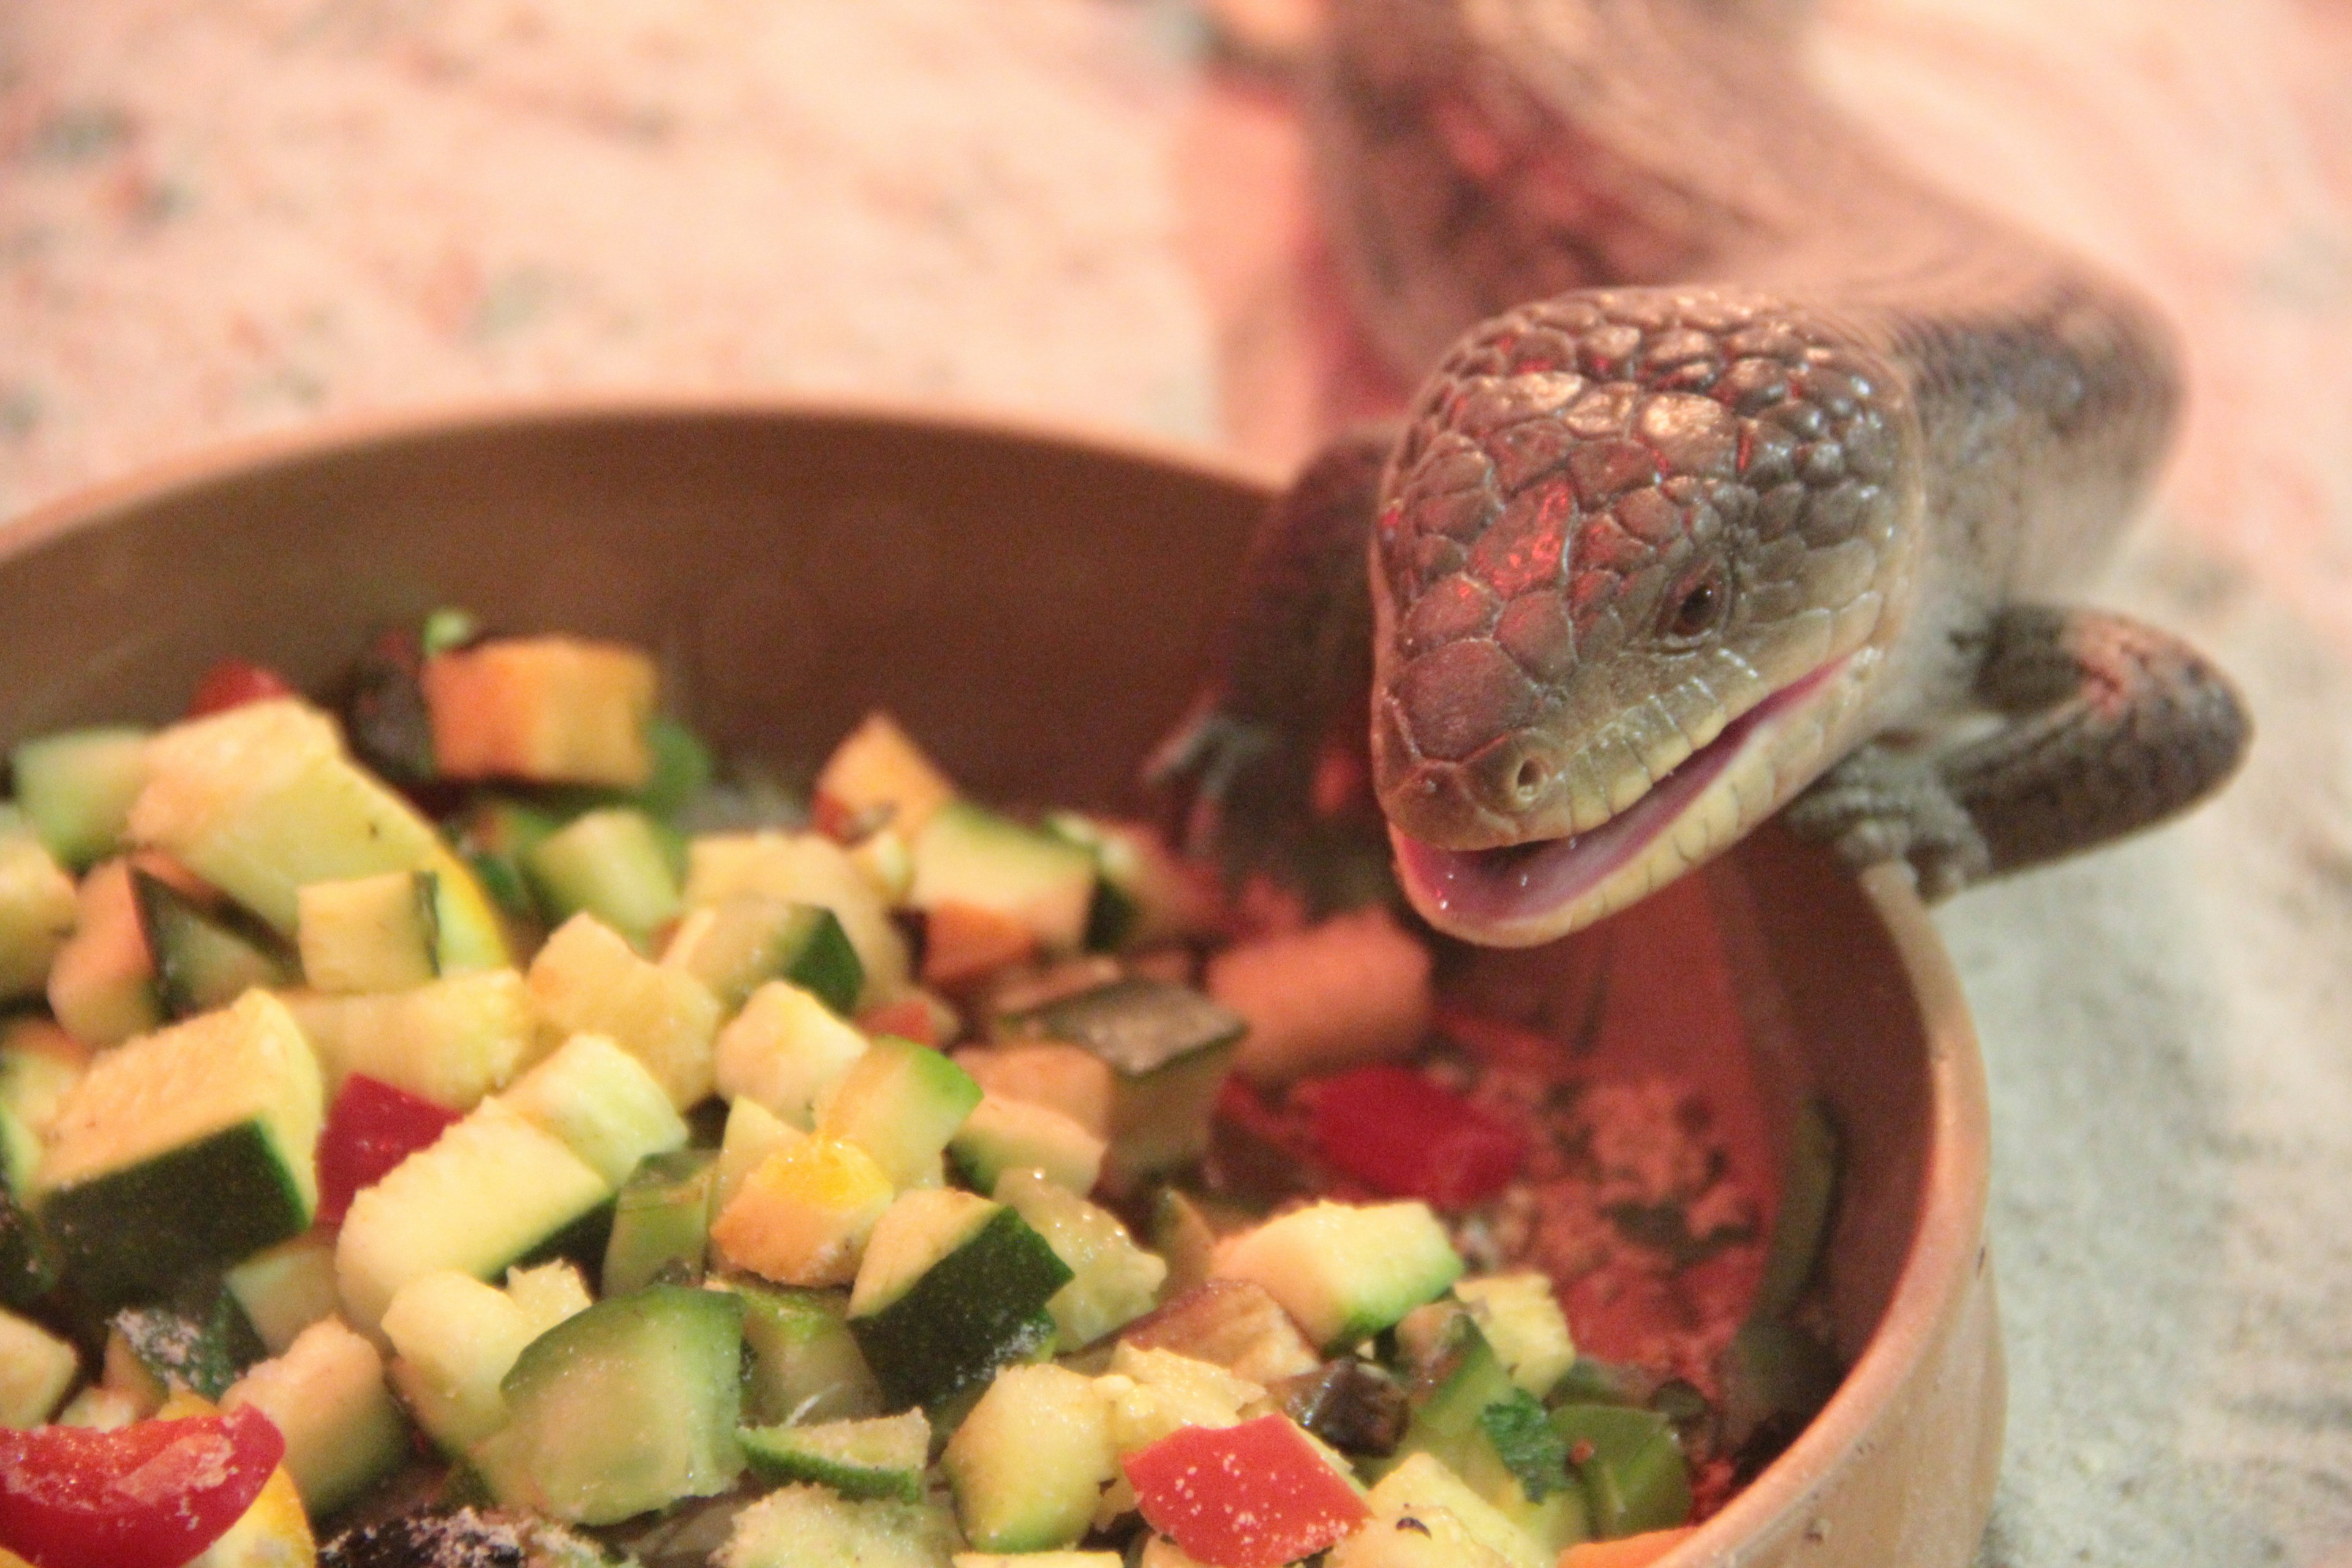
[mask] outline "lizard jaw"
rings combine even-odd
[[[1444,850],[1390,828],[1401,885],[1415,910],[1437,930],[1482,946],[1534,946],[1568,934],[1633,902],[1727,845],[1774,808],[1811,772],[1838,692],[1834,679],[1850,662],[1842,657],[1774,692],[1730,722],[1719,735],[1658,780],[1632,805],[1585,832],[1483,850]]]

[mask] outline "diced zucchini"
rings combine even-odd
[[[332,719],[294,699],[254,702],[169,727],[150,742],[148,777],[129,818],[129,837],[138,845],[163,849],[289,937],[298,928],[298,889],[305,884],[403,869],[435,868],[446,855],[433,828],[407,802],[349,761]]]
[[[909,1503],[921,1500],[931,1434],[929,1422],[919,1410],[894,1416],[743,1428],[740,1436],[751,1471],[762,1485],[774,1486],[798,1481],[822,1484],[850,1499],[892,1499]]]
[[[1454,1288],[1516,1385],[1540,1399],[1549,1394],[1575,1362],[1576,1353],[1564,1316],[1549,1276],[1531,1271],[1459,1279]]]
[[[814,794],[830,818],[846,824],[882,820],[911,838],[940,807],[955,797],[955,786],[888,713],[877,710],[837,744],[816,777]]]
[[[533,1508],[561,1520],[589,1524],[610,1523],[686,1498],[715,1495],[731,1486],[744,1463],[738,1439],[742,1301],[730,1292],[658,1286],[600,1302],[541,1336],[526,1348],[501,1384],[510,1424],[476,1450],[501,1502]]]
[[[819,834],[760,833],[698,837],[690,842],[686,901],[689,909],[710,906],[744,892],[761,892],[787,901],[817,905],[833,910],[859,961],[865,979],[856,1005],[862,1009],[897,1000],[908,988],[910,968],[907,944],[875,887],[846,850]]]
[[[948,1444],[941,1461],[955,1495],[958,1516],[971,1544],[985,1551],[1031,1552],[1072,1546],[1087,1532],[1105,1486],[1117,1475],[1107,1403],[1093,1380],[1052,1363],[1010,1366],[998,1373]]]
[[[1416,1454],[1407,1458],[1375,1485],[1365,1500],[1377,1522],[1412,1518],[1425,1521],[1435,1537],[1440,1531],[1434,1514],[1441,1514],[1478,1546],[1518,1568],[1553,1568],[1559,1554],[1557,1549],[1548,1550],[1485,1500],[1437,1459],[1427,1454]],[[1418,1568],[1420,1560],[1405,1559]]]
[[[809,1135],[781,1121],[756,1100],[746,1096],[736,1099],[729,1105],[722,1137],[714,1197],[714,1215],[724,1211],[750,1175],[771,1155],[805,1142]]]
[[[410,1280],[447,1268],[491,1280],[516,1262],[533,1260],[603,1214],[609,1224],[611,1187],[561,1141],[495,1100],[486,1101],[429,1147],[408,1157],[382,1181],[356,1194],[337,1243],[337,1274],[346,1315],[354,1326],[373,1333],[399,1288]],[[600,1257],[604,1237],[600,1226],[595,1247]]]
[[[1101,1058],[1116,1074],[1106,1178],[1115,1189],[1130,1187],[1144,1178],[1192,1164],[1206,1151],[1215,1100],[1246,1026],[1242,1018],[1195,990],[1164,982],[1130,977],[1001,1019],[997,1030],[1006,1038],[1034,1038],[1079,1046]]]
[[[1034,1170],[1010,1170],[993,1184],[994,1198],[1012,1206],[1045,1240],[1074,1277],[1045,1303],[1058,1329],[1058,1349],[1076,1351],[1151,1310],[1168,1270],[1164,1260],[1137,1246],[1125,1226],[1108,1212]]]
[[[1406,1202],[1365,1205],[1324,1202],[1280,1215],[1220,1244],[1213,1265],[1218,1277],[1251,1280],[1268,1289],[1326,1353],[1344,1350],[1395,1323],[1408,1311],[1444,1294],[1465,1269],[1444,1228],[1424,1203]]]
[[[1091,951],[1129,951],[1206,934],[1213,929],[1215,900],[1197,871],[1183,865],[1149,826],[1059,811],[1043,819],[1045,829],[1089,850],[1097,857],[1097,878],[1087,921],[1085,944]]]
[[[314,1046],[331,1090],[338,1093],[343,1079],[355,1073],[368,1076],[450,1109],[466,1111],[509,1082],[541,1053],[541,1037],[531,997],[521,975],[509,968],[447,976],[407,991],[338,996],[295,993],[285,999]]]
[[[15,810],[0,806],[0,999],[40,994],[56,959],[77,927],[78,905],[74,882]]]
[[[635,804],[666,825],[674,822],[709,791],[716,770],[709,747],[692,728],[678,720],[657,712],[647,721],[644,733],[654,762],[650,774],[635,792]]]
[[[142,1405],[133,1395],[101,1384],[87,1384],[54,1416],[55,1425],[106,1431],[116,1430],[142,1418]]]
[[[988,1095],[1008,1100],[1040,1105],[1064,1115],[1095,1136],[1108,1141],[1118,1089],[1116,1073],[1110,1065],[1080,1046],[1052,1043],[1013,1043],[987,1047],[967,1047],[955,1051],[954,1059],[970,1073]]]
[[[425,868],[435,877],[434,910],[436,935],[435,959],[437,972],[445,976],[511,967],[514,962],[501,915],[471,866],[442,848]]]
[[[1093,851],[958,799],[940,805],[909,841],[915,873],[908,901],[912,908],[928,910],[943,904],[964,904],[1013,917],[1029,929],[1048,952],[1074,952],[1082,947],[1097,876]]]
[[[984,1095],[950,1142],[950,1150],[960,1171],[976,1190],[993,1191],[1001,1176],[1016,1170],[1033,1170],[1075,1194],[1090,1192],[1099,1175],[1107,1147],[1106,1142],[1062,1113],[1043,1105]]]
[[[1240,1424],[1242,1408],[1255,1405],[1267,1397],[1265,1387],[1213,1364],[1169,1352],[1121,1343],[1114,1350],[1108,1372],[1096,1382],[1109,1405],[1113,1447],[1123,1458],[1158,1441],[1181,1426],[1228,1426]]]
[[[10,754],[17,803],[51,854],[68,868],[79,869],[119,851],[131,806],[145,781],[148,731],[138,727],[105,726],[62,731],[19,743]]]
[[[72,936],[57,949],[47,974],[47,994],[52,1013],[74,1037],[94,1046],[111,1046],[156,1028],[163,1021],[152,965],[142,927],[128,862],[118,858],[94,868],[79,886]]]
[[[1571,1468],[1581,1482],[1595,1537],[1612,1539],[1682,1525],[1689,1521],[1693,1499],[1688,1469],[1668,1417],[1654,1411],[1606,1405],[1567,1405],[1550,1413],[1552,1429],[1570,1447]]]
[[[882,1394],[846,1322],[846,1291],[784,1289],[740,1277],[728,1277],[721,1283],[745,1301],[744,1337],[753,1357],[745,1380],[746,1418],[761,1424],[854,1419],[877,1414],[882,1407]]]
[[[600,1035],[576,1035],[551,1056],[522,1075],[499,1099],[518,1114],[558,1138],[610,1186],[618,1189],[646,1157],[683,1147],[688,1130],[664,1089],[642,1063]]]
[[[807,1287],[845,1283],[856,1277],[867,1238],[891,1204],[894,1188],[886,1172],[857,1144],[821,1135],[804,1140],[768,1157],[747,1178],[713,1223],[710,1238],[720,1255],[732,1264],[780,1283]]]
[[[835,1015],[846,1016],[855,1006],[864,981],[862,964],[834,911],[822,906],[793,902],[754,890],[697,910],[680,927],[662,958],[663,964],[692,973],[717,995],[726,1012],[733,1015],[763,984],[782,980],[813,994]]]
[[[717,998],[692,976],[655,964],[637,954],[621,936],[588,914],[574,915],[550,937],[530,963],[528,982],[545,1030],[562,1037],[580,1033],[604,1035],[651,1069],[679,1110],[689,1107],[711,1093],[715,1081],[711,1053],[721,1011]]]
[[[130,879],[143,940],[152,965],[155,997],[166,1017],[178,1019],[228,1004],[249,988],[279,986],[291,978],[291,969],[275,935],[231,908],[211,911],[169,883],[133,864]]]
[[[66,1395],[79,1372],[79,1358],[74,1347],[29,1319],[0,1308],[0,1427],[31,1427],[44,1424]]]
[[[408,1458],[407,1424],[384,1383],[383,1361],[375,1346],[334,1317],[308,1327],[282,1356],[256,1364],[224,1397],[223,1408],[257,1407],[278,1427],[286,1441],[285,1464],[310,1514],[320,1519],[331,1515],[399,1467]]]
[[[714,1077],[719,1090],[731,1100],[753,1100],[792,1125],[806,1131],[815,1128],[816,1104],[828,1097],[868,1048],[865,1035],[839,1017],[814,994],[791,983],[773,980],[753,991],[740,1013],[720,1031],[714,1045]]]
[[[901,1191],[936,1174],[942,1152],[982,1098],[982,1090],[967,1073],[940,1053],[887,1035],[876,1040],[841,1079],[819,1118],[820,1133],[858,1144],[872,1157]]]
[[[1516,1385],[1484,1335],[1466,1316],[1453,1321],[1451,1346],[1445,1351],[1433,1384],[1418,1402],[1395,1453],[1399,1462],[1417,1454],[1433,1458],[1550,1555],[1591,1535],[1591,1521],[1582,1490],[1570,1484],[1563,1450],[1551,1449],[1549,1464],[1559,1471],[1531,1490],[1497,1442],[1493,1412],[1517,1405],[1525,1410],[1543,1439],[1541,1407]]]
[[[1382,905],[1339,915],[1302,931],[1274,934],[1234,944],[1210,957],[1204,984],[1217,1001],[1247,1021],[1248,1032],[1234,1066],[1255,1082],[1283,1082],[1303,1075],[1325,1074],[1410,1053],[1424,1037],[1434,1005],[1427,947],[1402,928]]]
[[[712,1217],[718,1156],[709,1150],[682,1150],[648,1155],[621,1187],[599,1284],[605,1295],[623,1295],[655,1283],[699,1284]]]
[[[1841,1155],[1836,1128],[1822,1100],[1809,1098],[1792,1120],[1782,1173],[1781,1194],[1767,1248],[1765,1268],[1750,1309],[1759,1317],[1783,1317],[1793,1308],[1816,1273],[1835,1208]]]
[[[308,884],[298,890],[298,941],[306,984],[327,994],[362,994],[402,991],[426,984],[438,975],[438,876],[431,870],[404,870],[362,878]]]
[[[1096,1551],[1057,1551],[1036,1552],[1003,1553],[968,1552],[954,1552],[951,1561],[952,1568],[1121,1568],[1123,1559],[1118,1552]]]
[[[524,852],[524,864],[549,919],[559,921],[586,911],[643,949],[656,930],[676,919],[682,909],[679,882],[660,829],[642,812],[625,806],[587,811]]]
[[[504,1426],[508,1415],[499,1384],[525,1346],[542,1331],[506,1292],[459,1271],[445,1270],[422,1276],[401,1287],[383,1316],[382,1330],[396,1352],[388,1374],[417,1422],[448,1454],[458,1456]]]
[[[579,1262],[565,1257],[549,1257],[545,1261],[530,1262],[509,1268],[506,1277],[506,1290],[538,1332],[543,1332],[590,1306],[593,1299]]]
[[[946,1563],[957,1541],[954,1523],[943,1509],[929,1503],[850,1500],[828,1488],[798,1483],[776,1489],[735,1515],[729,1542],[712,1559],[718,1568],[936,1568]]]
[[[96,1061],[57,1109],[41,1170],[42,1216],[82,1289],[101,1307],[166,1290],[200,1268],[225,1266],[308,1228],[318,1201],[312,1157],[323,1117],[323,1091],[316,1061],[294,1018],[274,996],[253,991],[233,1005],[123,1046]]]
[[[268,1350],[231,1294],[217,1289],[208,1298],[123,1309],[110,1319],[106,1356],[109,1383],[142,1389],[157,1405],[171,1389],[183,1388],[216,1402],[247,1368],[264,1357]]]
[[[1143,1349],[1160,1349],[1227,1368],[1237,1375],[1265,1385],[1313,1373],[1321,1363],[1291,1318],[1264,1288],[1250,1281],[1211,1279],[1122,1330],[1121,1342]]]
[[[453,778],[512,777],[538,783],[598,784],[634,790],[647,783],[655,763],[646,735],[657,683],[652,662],[640,651],[620,645],[562,637],[499,638],[427,658],[420,677],[431,721],[435,757],[441,774]]]
[[[57,1248],[28,1202],[40,1156],[40,1141],[4,1105],[0,1105],[0,1306],[30,1307],[47,1296],[58,1283],[61,1264]]]
[[[0,1023],[0,1108],[14,1113],[26,1129],[37,1135],[47,1128],[66,1093],[86,1071],[93,1054],[91,1047],[47,1018],[21,1016]]]
[[[932,1410],[984,1384],[1000,1367],[1033,1359],[1051,1346],[1055,1325],[1044,1305],[1072,1276],[1046,1241],[1011,1208],[950,1190],[929,1190],[902,1194],[874,1229],[850,1301],[850,1326],[892,1409],[919,1405]]]
[[[1718,1359],[1723,1436],[1733,1447],[1744,1446],[1759,1429],[1769,1425],[1790,1430],[1810,1420],[1836,1391],[1845,1373],[1835,1352],[1813,1334],[1782,1318],[1759,1314],[1744,1321]]]
[[[332,1241],[316,1234],[307,1234],[257,1254],[226,1271],[225,1284],[271,1354],[282,1354],[304,1328],[336,1312],[338,1305]]]

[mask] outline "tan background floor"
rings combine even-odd
[[[1335,408],[1334,309],[1319,287],[1289,110],[1277,93],[1204,78],[1185,8],[1171,0],[22,0],[0,9],[0,515],[216,437],[347,413],[556,391],[757,387],[925,398],[1232,446],[1274,467],[1294,460]],[[2162,299],[2188,336],[2197,398],[2180,460],[2109,598],[2197,634],[2245,679],[2263,724],[2253,765],[2227,800],[2182,828],[1958,903],[1943,917],[1979,1010],[1995,1081],[1996,1237],[2014,1370],[2011,1456],[1989,1562],[2352,1565],[2352,6],[2319,0],[1825,0],[1820,65],[1835,89],[1943,178],[2095,251]]]

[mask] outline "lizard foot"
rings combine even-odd
[[[1984,835],[1927,757],[1872,744],[1857,751],[1797,798],[1783,818],[1799,836],[1831,845],[1849,866],[1857,870],[1891,859],[1909,865],[1922,897],[1934,903],[1989,876],[1992,868],[1991,851]]]

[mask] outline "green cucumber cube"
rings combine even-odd
[[[943,1190],[905,1194],[875,1228],[852,1300],[849,1324],[893,1411],[918,1405],[933,1411],[985,1384],[1000,1367],[1035,1359],[1051,1349],[1056,1328],[1045,1305],[1073,1276],[1046,1241],[1013,1209]]]
[[[909,1503],[921,1500],[931,1436],[929,1423],[920,1410],[887,1417],[744,1428],[739,1435],[751,1469],[762,1485],[773,1486],[800,1481],[821,1483],[851,1499],[894,1499]]]
[[[554,921],[587,911],[642,948],[655,931],[677,918],[682,908],[679,884],[663,833],[645,813],[625,806],[587,811],[526,850],[522,861],[544,908]]]
[[[682,1148],[689,1132],[664,1088],[642,1063],[601,1035],[573,1036],[561,1048],[524,1074],[499,1097],[510,1110],[558,1138],[613,1188],[619,1188],[646,1157]]]
[[[267,1415],[286,1438],[285,1465],[313,1519],[329,1517],[407,1462],[409,1426],[385,1384],[383,1363],[376,1346],[331,1316],[308,1327],[281,1356],[256,1364],[221,1400],[225,1409],[256,1406]]]
[[[319,991],[336,994],[396,992],[425,984],[438,976],[438,875],[432,870],[406,870],[307,885],[298,890],[298,942],[305,981]]]
[[[863,967],[835,913],[821,905],[793,902],[759,890],[738,894],[697,910],[681,924],[661,962],[696,975],[719,997],[726,1013],[733,1014],[765,983],[782,979],[815,995],[835,1014],[846,1016],[854,1008],[864,983]]]
[[[882,1394],[846,1322],[847,1292],[779,1287],[741,1275],[725,1278],[724,1287],[745,1300],[744,1338],[754,1357],[745,1384],[746,1415],[759,1423],[845,1420],[875,1415],[882,1409]]]
[[[1244,1020],[1196,989],[1162,981],[1127,977],[997,1020],[993,1032],[1001,1038],[1055,1041],[1081,1047],[1108,1064],[1115,1073],[1106,1180],[1116,1190],[1129,1190],[1150,1177],[1192,1164],[1206,1152],[1214,1102],[1247,1026]]]
[[[711,1560],[717,1568],[941,1568],[958,1543],[954,1523],[944,1509],[927,1502],[847,1499],[827,1487],[796,1483],[776,1489],[735,1515],[728,1542]]]
[[[1213,1263],[1215,1276],[1255,1281],[1276,1298],[1326,1353],[1339,1353],[1397,1322],[1409,1311],[1443,1295],[1465,1269],[1444,1228],[1425,1204],[1415,1201],[1364,1205],[1324,1202],[1278,1216],[1219,1244]]]
[[[927,819],[910,844],[914,877],[908,899],[910,908],[926,910],[949,903],[977,907],[1009,916],[1034,932],[1040,946],[1050,952],[1073,952],[1083,946],[1096,881],[1096,861],[1093,850],[958,799],[941,805]]]
[[[865,1149],[901,1191],[935,1179],[942,1152],[983,1096],[971,1076],[940,1052],[887,1035],[877,1039],[841,1079],[820,1119],[819,1134],[841,1139]]]
[[[155,996],[167,1018],[183,1018],[228,1004],[249,988],[282,985],[292,976],[275,935],[255,922],[236,921],[233,909],[212,912],[168,883],[134,867],[131,872],[131,883],[144,940],[153,967]]]
[[[78,903],[74,881],[13,809],[0,807],[0,999],[39,994],[44,987],[53,962],[77,927]]]
[[[569,1250],[583,1228],[595,1230],[599,1258],[605,1232],[594,1226],[600,1215],[608,1226],[612,1188],[562,1142],[498,1101],[490,1100],[355,1197],[337,1241],[337,1272],[342,1303],[354,1327],[373,1333],[402,1285],[427,1274],[452,1268],[485,1280],[499,1279],[509,1267]]]
[[[10,753],[17,803],[51,853],[67,867],[79,870],[120,850],[130,809],[145,781],[148,731],[142,727],[107,726],[63,731],[20,743]]]
[[[998,1373],[950,1440],[941,1461],[953,1489],[959,1519],[973,1546],[992,1552],[1034,1552],[1072,1546],[1087,1532],[1105,1487],[1117,1474],[1108,1404],[1093,1379],[1052,1363],[1009,1366]]]
[[[744,1465],[738,1436],[743,1303],[730,1292],[657,1285],[630,1295],[610,1298],[557,1325],[527,1346],[501,1384],[510,1424],[476,1450],[499,1500],[583,1524],[604,1524],[730,1488]]]
[[[697,1285],[701,1280],[717,1184],[718,1157],[713,1151],[682,1149],[647,1155],[621,1187],[600,1279],[601,1290],[607,1296],[628,1293],[656,1283]]]
[[[131,1300],[162,1296],[198,1269],[224,1267],[308,1228],[318,1201],[312,1157],[323,1117],[323,1089],[316,1060],[291,1014],[268,993],[249,992],[236,1004],[129,1043],[98,1058],[58,1105],[41,1168],[42,1217],[81,1289],[103,1310]]]

